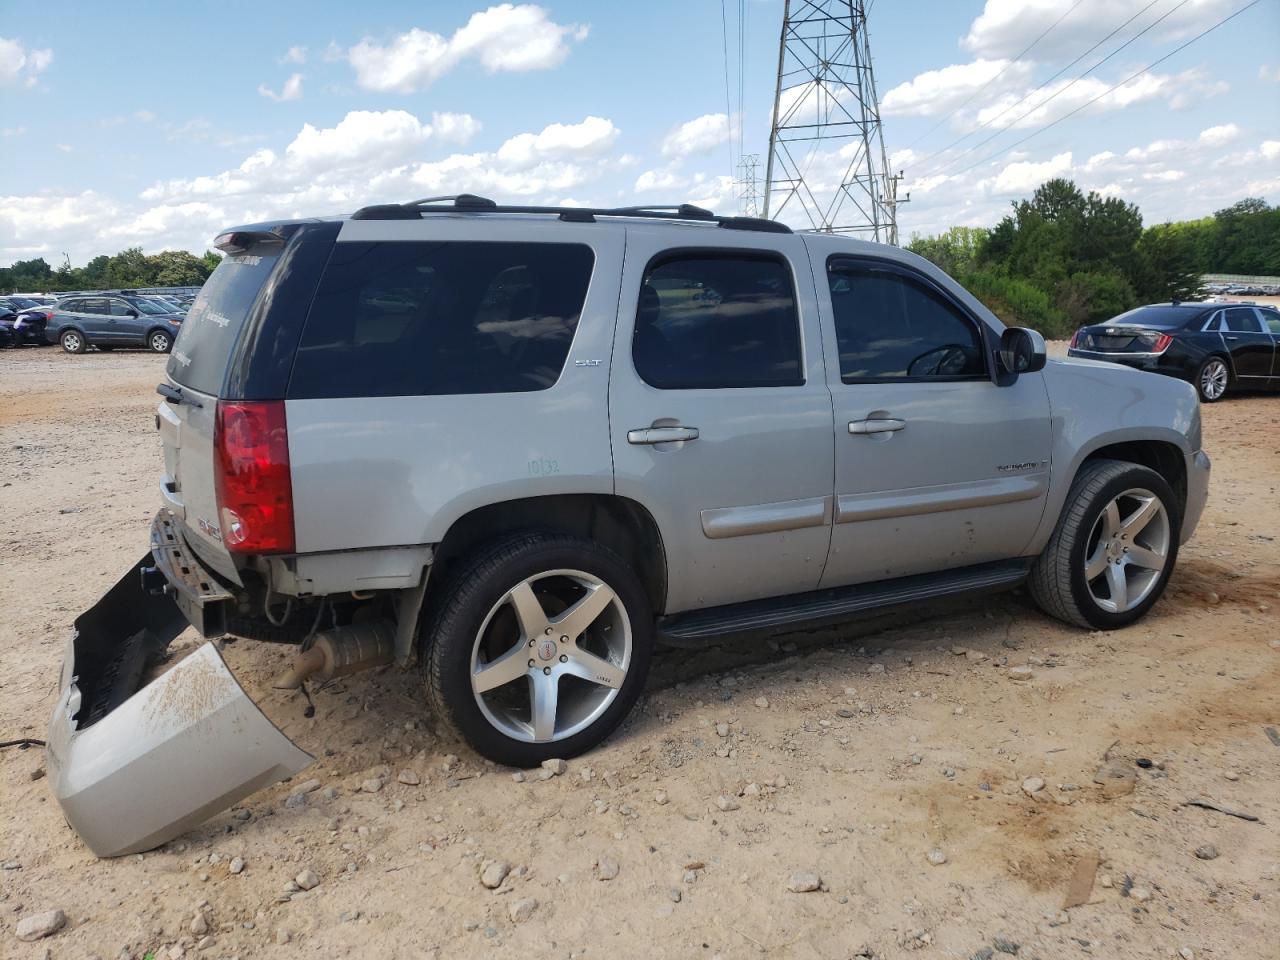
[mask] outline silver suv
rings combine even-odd
[[[156,418],[166,458],[150,551],[100,603],[77,620],[50,734],[50,782],[70,821],[100,855],[144,849],[309,762],[251,703],[210,643],[148,682],[169,643],[183,628],[300,644],[298,659],[277,685],[292,689],[382,664],[418,664],[426,707],[489,759],[521,767],[590,750],[618,726],[641,693],[654,644],[691,645],[833,621],[940,596],[1026,584],[1047,613],[1083,628],[1121,628],[1156,603],[1204,507],[1209,473],[1195,392],[1188,384],[1104,363],[1048,360],[1038,334],[1004,327],[980,302],[929,263],[899,249],[686,207],[593,210],[508,207],[468,196],[362,209],[348,218],[240,226],[217,239],[226,256],[190,310],[171,355]]]

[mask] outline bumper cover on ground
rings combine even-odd
[[[201,607],[185,592],[202,580],[194,558],[184,557],[188,583],[181,582],[183,572],[172,568],[173,554],[164,542],[162,521],[158,519],[159,541],[153,528],[153,552],[141,560],[91,609],[76,620],[76,634],[68,647],[48,736],[47,763],[50,785],[69,823],[97,856],[114,856],[150,849],[176,836],[255,791],[303,770],[314,759],[281,733],[245,693],[213,644],[207,643],[149,683],[145,679],[174,638],[187,627],[189,606]],[[156,566],[171,589],[155,590]],[[211,578],[204,585],[213,597],[220,589]]]

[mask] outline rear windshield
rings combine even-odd
[[[261,243],[249,253],[226,256],[208,279],[184,319],[168,363],[167,372],[174,381],[202,393],[217,395],[223,382],[228,359],[247,316],[277,262],[282,246]]]
[[[1190,310],[1184,307],[1164,306],[1145,306],[1134,309],[1108,320],[1104,325],[1138,325],[1158,329],[1178,329],[1187,326],[1191,321],[1204,318],[1205,310]]]
[[[584,303],[595,257],[589,247],[581,244],[474,242],[336,243],[306,321],[288,389],[290,399],[527,392],[547,389],[557,381],[564,365]]]

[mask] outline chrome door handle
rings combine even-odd
[[[1224,340],[1231,341],[1235,341],[1239,340],[1239,336],[1224,336]]]
[[[899,431],[905,428],[907,421],[891,418],[869,419],[849,422],[848,427],[849,434],[863,435],[887,433]]]
[[[630,430],[627,435],[627,442],[634,445],[650,445],[671,442],[696,440],[700,436],[697,427],[675,426],[668,427],[652,427]]]

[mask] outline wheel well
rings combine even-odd
[[[622,497],[593,494],[575,494],[527,498],[487,505],[464,515],[454,522],[437,548],[433,562],[432,583],[439,584],[447,576],[451,568],[482,544],[520,531],[537,529],[564,533],[592,540],[612,549],[631,565],[640,578],[655,612],[664,610],[667,583],[665,553],[657,525],[647,510],[635,501]]]
[[[1180,511],[1185,508],[1187,493],[1186,463],[1182,451],[1174,444],[1161,441],[1129,441],[1106,446],[1091,452],[1084,462],[1100,459],[1109,459],[1129,462],[1150,468],[1162,476],[1174,491]]]
[[[174,333],[162,326],[156,326],[149,329],[146,335],[147,339],[157,332],[163,333],[169,338],[171,342],[175,339]]]

